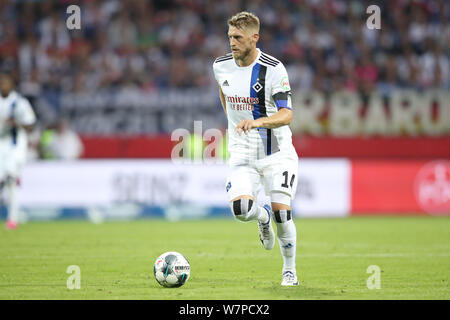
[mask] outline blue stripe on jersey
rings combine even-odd
[[[15,126],[11,128],[11,132],[12,142],[15,146],[17,143],[17,136],[18,132],[17,131],[17,126],[16,128]],[[11,113],[10,115],[14,120],[15,116],[16,101],[13,101],[12,105],[11,103]]]
[[[263,87],[257,92],[253,87],[258,81],[258,79],[261,73],[261,65],[257,62],[252,69],[250,88],[250,96],[253,98],[258,98],[259,104],[255,104],[252,113],[255,120],[263,116],[267,116],[265,106],[264,108],[265,103],[264,98],[265,100],[265,79],[260,79],[260,83]],[[262,140],[265,141],[264,145],[266,146],[265,151],[266,155],[271,155],[272,152],[271,147],[271,129],[262,128],[257,128],[259,134]],[[264,114],[261,114],[262,108]],[[265,69],[263,73],[265,75]],[[263,106],[261,109],[261,105]],[[261,101],[259,100],[264,99]]]
[[[258,98],[258,94],[254,89],[253,87],[256,83],[259,75],[260,69],[261,64],[256,63],[253,68],[252,70],[250,88],[250,97],[254,98]],[[261,117],[259,104],[255,104],[252,113],[253,113],[253,117],[255,120]]]

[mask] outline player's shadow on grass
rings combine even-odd
[[[262,290],[270,292],[274,297],[283,297],[289,299],[326,299],[330,296],[334,294],[332,291],[328,291],[322,288],[318,288],[308,287],[301,283],[297,286],[293,287],[282,287],[278,284],[268,287],[262,288]]]

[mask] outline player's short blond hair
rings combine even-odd
[[[228,20],[228,25],[231,26],[241,29],[250,30],[258,34],[259,34],[260,24],[259,18],[255,15],[249,12],[243,11],[244,12],[240,12],[233,16]]]

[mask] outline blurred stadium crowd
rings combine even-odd
[[[385,1],[351,0],[282,0],[278,1],[248,0],[211,1],[207,0],[127,0],[77,1],[81,8],[81,30],[68,30],[66,25],[68,1],[26,1],[0,0],[0,57],[2,65],[13,69],[21,91],[38,110],[38,117],[46,120],[45,112],[54,112],[53,119],[64,115],[61,106],[61,96],[68,93],[83,93],[114,92],[130,89],[145,92],[157,92],[161,90],[200,89],[217,93],[217,87],[212,72],[214,58],[229,52],[226,19],[245,8],[259,16],[262,26],[259,48],[279,59],[287,66],[292,89],[317,89],[323,92],[344,89],[365,93],[378,90],[385,96],[394,88],[413,88],[419,90],[429,88],[450,89],[450,2],[445,0],[399,0]],[[381,7],[381,30],[373,31],[366,27],[367,14],[365,9],[373,3]],[[156,131],[168,131],[166,127],[158,126]],[[221,112],[214,104],[212,113]]]

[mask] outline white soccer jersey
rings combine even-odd
[[[290,129],[287,125],[272,129],[260,128],[251,130],[246,134],[239,134],[234,131],[238,123],[244,119],[255,119],[273,115],[281,108],[292,109],[290,87],[287,73],[285,68],[281,62],[257,49],[259,54],[251,65],[244,67],[238,66],[231,53],[216,59],[213,65],[215,78],[225,97],[228,122],[228,134],[229,138],[228,149],[231,159],[236,160],[240,159],[250,161],[263,158],[279,151],[295,152],[292,142],[292,134]]]
[[[35,114],[28,100],[13,90],[7,97],[0,96],[0,179],[6,175],[10,175],[17,176],[26,159],[26,153],[28,141],[25,129],[18,127],[13,127],[7,122],[12,117],[16,123],[20,125],[31,125],[35,123],[36,119]]]

